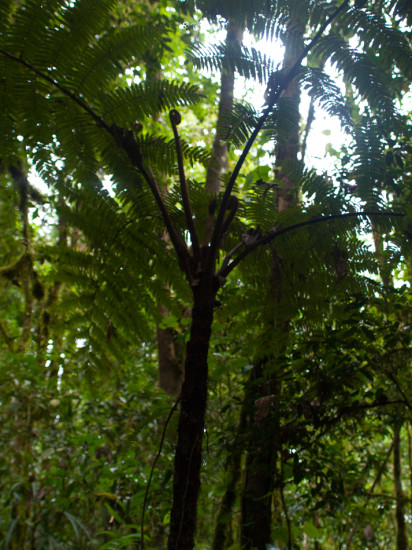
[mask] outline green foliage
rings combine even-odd
[[[177,354],[190,340],[190,310],[197,278],[189,286],[164,224],[176,229],[194,264],[189,222],[195,226],[204,255],[211,248],[206,231],[214,207],[203,183],[215,129],[222,143],[230,143],[229,170],[221,179],[226,185],[234,168],[234,152],[246,145],[266,108],[237,100],[212,132],[217,87],[204,73],[232,71],[252,83],[267,84],[275,68],[271,58],[254,47],[205,44],[196,26],[203,17],[222,26],[226,20],[243,26],[255,36],[294,40],[298,32],[290,21],[307,21],[306,44],[337,7],[338,2],[258,1],[145,2],[133,6],[113,1],[0,1],[0,240],[0,373],[2,490],[0,500],[0,548],[132,548],[140,544],[143,500],[154,457],[160,453],[146,508],[145,548],[163,548],[169,528],[177,415],[172,416],[161,452],[158,444],[173,401],[156,388],[158,351],[155,344],[157,330],[169,331]],[[372,547],[362,534],[368,524],[380,546],[393,546],[393,471],[388,460],[395,419],[402,419],[403,483],[412,466],[406,452],[410,426],[411,298],[405,281],[410,281],[411,136],[407,121],[394,108],[410,79],[410,45],[401,25],[411,15],[406,2],[352,3],[315,45],[295,79],[324,112],[339,119],[352,142],[338,154],[339,173],[334,177],[311,170],[291,156],[276,165],[267,144],[288,145],[300,125],[299,101],[284,92],[262,124],[262,132],[233,187],[238,199],[236,217],[220,239],[215,271],[229,274],[216,299],[209,359],[209,393],[198,526],[198,548],[210,548],[222,495],[229,486],[234,500],[224,522],[231,529],[226,547],[240,547],[241,474],[246,478],[253,448],[273,452],[272,544],[299,548],[316,541],[326,549],[344,545],[353,529],[354,547]],[[49,188],[40,202],[28,176],[26,196],[12,170],[18,166],[25,175],[21,159],[34,166]],[[173,136],[166,111],[181,109],[180,137]],[[327,61],[337,68],[346,86],[346,94],[327,70]],[[278,198],[289,187],[295,198],[280,212]],[[185,212],[185,184],[194,216]]]
[[[217,71],[226,70],[236,71],[239,75],[245,78],[255,80],[261,84],[266,83],[270,75],[274,69],[274,63],[269,57],[258,50],[254,48],[248,48],[244,46],[235,46],[222,43],[217,45],[212,45],[206,46],[202,44],[195,44],[193,48],[187,53],[187,61],[191,63],[199,69],[207,70],[212,73]]]
[[[314,50],[316,54],[320,56],[324,63],[327,59],[340,70],[344,73],[346,79],[354,85],[359,93],[362,99],[366,99],[372,108],[377,110],[388,119],[394,116],[394,109],[392,101],[392,90],[388,75],[381,70],[366,53],[360,52],[349,47],[347,41],[339,36],[331,34],[320,39],[317,43]]]
[[[321,107],[331,116],[337,116],[340,120],[342,125],[346,130],[350,130],[352,123],[351,118],[346,105],[345,100],[338,86],[333,81],[330,76],[320,69],[316,68],[309,68],[302,72],[301,80],[304,88],[308,90],[309,95],[315,100],[319,101]]]

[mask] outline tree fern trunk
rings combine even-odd
[[[202,458],[202,444],[207,396],[208,366],[207,360],[213,317],[213,310],[217,289],[212,274],[201,274],[198,285],[193,288],[194,301],[190,339],[187,345],[187,352],[185,366],[185,376],[181,396],[181,407],[178,428],[178,437],[175,456],[173,498],[168,545],[168,550],[193,550],[196,526],[198,497],[200,490],[200,473]]]

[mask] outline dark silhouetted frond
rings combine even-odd
[[[379,62],[384,61],[388,67],[397,67],[403,75],[410,79],[412,75],[411,48],[405,33],[398,28],[389,25],[382,12],[378,11],[375,12],[364,9],[360,10],[355,7],[350,7],[339,19],[338,23],[343,30],[348,29],[357,34],[360,43],[363,50],[379,57]]]
[[[198,44],[187,52],[187,61],[192,63],[196,67],[203,70],[207,70],[213,73],[217,71],[225,70],[231,70],[247,79],[252,79],[262,84],[266,82],[274,69],[274,63],[267,55],[252,47],[241,46],[237,45],[228,45],[224,43],[216,45],[206,45]]]
[[[243,145],[256,125],[258,120],[258,113],[252,106],[242,103],[235,103],[232,112],[224,116],[222,122],[222,126],[217,129],[218,133],[222,140],[232,142],[236,145],[240,146]]]
[[[314,68],[304,67],[301,72],[301,81],[303,84],[303,88],[307,90],[308,94],[317,101],[322,108],[331,116],[337,116],[345,129],[350,129],[351,125],[351,118],[347,108],[345,100],[339,88],[335,83],[332,78],[319,68]]]
[[[390,84],[390,76],[374,63],[372,58],[366,54],[351,48],[345,40],[336,34],[331,34],[320,39],[313,50],[322,57],[323,61],[329,60],[334,65],[341,71],[344,77],[355,86],[361,97],[367,101],[372,108],[378,110],[388,118],[394,117],[393,93]]]
[[[165,110],[184,105],[191,105],[199,101],[202,97],[197,86],[184,83],[172,82],[164,80],[160,81],[151,81],[122,88],[117,88],[116,90],[101,97],[101,115],[110,122],[115,121],[119,124],[130,128],[135,122],[140,122],[148,117],[152,117]]]

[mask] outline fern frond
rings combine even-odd
[[[186,55],[187,61],[192,63],[196,68],[209,71],[213,73],[217,71],[226,70],[237,72],[237,74],[247,79],[252,79],[262,84],[267,82],[270,75],[274,69],[274,63],[267,55],[252,47],[221,43],[216,45],[208,45],[198,44],[188,50]]]
[[[389,9],[391,13],[395,18],[398,17],[406,21],[410,27],[412,23],[412,7],[410,3],[406,0],[391,0],[389,3]]]
[[[325,73],[322,69],[305,67],[301,69],[300,79],[303,84],[303,88],[307,90],[309,95],[314,98],[325,111],[331,116],[338,116],[343,128],[350,130],[352,123],[350,115],[346,106],[345,100],[339,88],[334,82],[330,76]]]
[[[80,94],[84,97],[92,97],[99,89],[116,80],[126,65],[133,59],[136,53],[145,51],[148,47],[161,40],[162,32],[155,35],[146,27],[136,25],[125,28],[106,29],[111,9],[116,4],[111,0],[105,0],[97,4],[90,0],[81,0],[68,7],[66,2],[56,1],[41,3],[34,1],[26,2],[22,8],[18,10],[8,33],[1,41],[2,48],[20,59],[24,60],[41,72],[45,72],[54,80],[62,79],[62,84],[76,95]]]
[[[276,37],[279,37],[283,25],[286,21],[288,14],[286,8],[286,3],[280,2],[269,3],[264,0],[256,0],[252,2],[249,0],[227,0],[224,2],[212,2],[201,0],[195,3],[203,14],[212,23],[221,23],[222,18],[228,21],[233,21],[249,31],[258,38],[272,40]]]
[[[64,4],[61,0],[55,0],[40,3],[35,0],[27,0],[14,12],[13,17],[8,20],[9,25],[6,32],[0,36],[0,42],[2,47],[19,58],[32,62],[36,62],[42,67],[46,67],[49,51],[47,47],[51,30],[56,23],[57,15]]]
[[[355,194],[363,201],[368,209],[383,209],[387,206],[385,198],[381,191],[385,188],[387,173],[387,167],[385,159],[385,154],[386,144],[383,138],[381,127],[376,121],[366,115],[355,128],[355,145],[352,157],[353,169],[350,174],[350,179],[356,183],[356,187]]]
[[[102,29],[105,29],[111,11],[116,3],[112,0],[103,0],[97,3],[92,0],[79,0],[68,6],[66,2],[62,2],[63,6],[59,14],[59,19],[47,45],[49,51],[50,67],[58,67],[73,70],[72,63],[73,58],[87,52],[102,34]]]
[[[291,131],[299,125],[300,115],[296,101],[290,98],[281,96],[278,101],[277,104],[267,118],[263,127],[262,134],[262,138],[272,140],[276,142],[288,137]]]
[[[376,284],[358,273],[378,273],[378,263],[368,247],[358,239],[355,231],[357,220],[338,218],[323,226],[303,227],[290,233],[286,233],[271,243],[271,252],[258,249],[239,266],[242,273],[242,283],[250,285],[247,293],[243,292],[243,298],[247,301],[248,315],[260,317],[266,312],[271,311],[274,318],[282,319],[289,312],[289,317],[298,320],[303,315],[312,322],[321,322],[333,303],[340,299],[344,299],[359,294],[372,296],[376,289]],[[311,219],[311,212],[300,211],[297,206],[292,212],[284,211],[278,220],[280,227],[289,226],[297,220]],[[271,270],[281,287],[272,288],[272,283],[264,273],[263,268]]]
[[[334,9],[336,9],[336,6],[332,4],[328,1],[321,1],[316,2],[312,2],[310,14],[310,25],[315,29],[321,26],[328,18],[331,14]]]
[[[100,98],[101,106],[101,113],[109,122],[113,122],[128,127],[132,126],[136,121],[140,121],[173,107],[196,104],[202,97],[197,86],[190,84],[163,80],[161,81],[152,81],[139,84],[135,84],[126,88],[119,88],[112,92],[107,93]]]
[[[307,170],[302,174],[301,186],[304,202],[310,209],[311,215],[332,214],[343,212],[353,211],[351,204],[346,201],[339,195],[338,191],[331,181],[323,176],[318,174],[315,170]]]
[[[277,213],[276,202],[271,193],[265,193],[265,191],[258,186],[254,191],[249,194],[248,200],[241,204],[239,211],[240,217],[248,221],[248,228],[258,229],[263,233],[272,230],[276,222]]]
[[[105,24],[114,3],[108,0],[98,4],[95,19],[91,14],[93,3],[89,0],[81,0],[68,7],[66,2],[56,1],[45,4],[29,0],[9,18],[7,31],[0,36],[0,95],[3,100],[0,110],[4,145],[6,152],[13,137],[15,124],[19,121],[19,131],[24,135],[27,146],[36,150],[38,142],[44,147],[56,143],[56,137],[65,157],[76,158],[76,141],[79,146],[80,163],[74,170],[80,178],[96,171],[95,159],[96,143],[103,140],[94,129],[96,125],[110,129],[101,116],[106,114],[109,120],[130,128],[138,120],[176,106],[193,104],[201,98],[196,87],[189,84],[163,81],[149,84],[142,84],[112,91],[113,86],[125,67],[135,64],[154,43],[166,39],[166,33],[158,32],[155,37],[148,27],[137,26],[107,30]],[[84,37],[71,48],[71,26],[75,34]],[[30,48],[25,48],[31,39],[34,27],[39,29]],[[12,72],[13,80],[8,77]]]
[[[161,136],[141,135],[139,142],[143,156],[152,169],[163,175],[177,175],[177,168],[176,149],[174,139],[167,139]],[[185,140],[180,139],[183,156],[188,162],[192,166],[197,163],[206,164],[210,155],[203,147],[190,145]]]
[[[102,89],[115,82],[127,67],[134,65],[148,48],[154,47],[159,44],[164,36],[161,31],[154,36],[150,29],[141,25],[136,25],[128,27],[109,30],[92,46],[85,51],[79,52],[80,60],[79,66],[69,68],[66,63],[58,65],[58,71],[66,73],[65,85],[70,85],[70,89],[77,95],[93,98]]]
[[[233,106],[232,112],[225,115],[222,120],[222,125],[216,130],[223,141],[231,142],[240,147],[248,138],[250,133],[256,126],[258,119],[258,113],[252,106],[242,103],[235,103]]]
[[[385,62],[390,69],[395,65],[404,76],[410,79],[412,74],[411,54],[410,45],[404,32],[397,28],[388,24],[381,11],[377,12],[373,12],[366,9],[359,10],[354,7],[349,7],[347,11],[342,14],[338,22],[339,26],[344,30],[349,29],[358,36],[364,50],[373,54]]]
[[[321,57],[325,63],[328,60],[342,72],[344,77],[355,86],[363,99],[365,99],[373,109],[379,110],[385,117],[390,118],[394,116],[394,109],[392,93],[390,85],[390,77],[377,66],[368,55],[350,48],[347,42],[342,38],[334,34],[331,34],[320,39],[315,46],[313,52]]]

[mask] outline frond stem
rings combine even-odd
[[[355,212],[339,214],[335,214],[311,219],[297,223],[276,231],[271,232],[261,238],[246,246],[244,250],[226,266],[222,266],[218,273],[218,276],[225,277],[248,255],[259,247],[272,242],[275,238],[297,229],[319,223],[335,220],[339,220],[356,217],[368,217],[387,216],[404,217],[405,214],[391,211],[389,212],[381,212],[366,211],[362,212]]]
[[[185,175],[182,150],[180,138],[178,133],[177,126],[180,121],[180,115],[176,109],[173,109],[170,113],[170,119],[174,136],[175,146],[177,156],[179,176],[181,194],[184,212],[187,226],[191,239],[194,257],[197,262],[200,258],[200,250],[199,239],[193,219],[193,214],[190,200],[189,191]]]
[[[172,220],[164,202],[161,196],[157,182],[150,168],[147,171],[142,162],[136,165],[135,165],[142,174],[148,185],[158,205],[162,217],[178,258],[181,269],[183,270],[190,281],[191,275],[189,264],[190,255],[185,242],[179,231],[175,226]]]
[[[109,126],[102,117],[96,113],[82,100],[76,95],[65,87],[60,84],[47,74],[43,72],[24,60],[7,51],[0,48],[0,53],[6,57],[22,65],[44,80],[48,82],[79,106],[83,110],[91,116],[96,123],[110,134],[115,139],[116,143],[124,149],[133,165],[140,171],[147,183],[156,201],[178,257],[181,268],[189,278],[189,272],[188,263],[189,253],[183,238],[174,225],[163,201],[153,174],[149,174],[150,170],[146,170],[140,155],[131,155],[128,149],[128,144],[125,139],[119,138],[119,133],[116,129],[124,130],[115,125]],[[136,140],[134,140],[135,147],[130,148],[135,152],[138,148]]]
[[[108,124],[98,115],[84,102],[72,92],[60,84],[47,74],[41,71],[23,59],[13,54],[2,49],[0,49],[0,53],[12,60],[22,65],[44,80],[45,80],[51,84],[72,100],[92,117],[98,125],[102,127],[113,136],[113,132]]]
[[[290,70],[281,78],[277,84],[277,89],[270,99],[266,108],[258,121],[256,126],[248,140],[238,160],[232,173],[222,198],[215,225],[212,237],[209,255],[209,264],[214,261],[221,237],[222,230],[222,226],[228,202],[239,173],[248,154],[266,120],[276,103],[277,103],[282,92],[289,84],[296,75],[300,67],[302,62],[320,38],[325,30],[330,24],[348,5],[350,0],[344,0],[321,26],[315,35],[309,43],[304,49]]]

